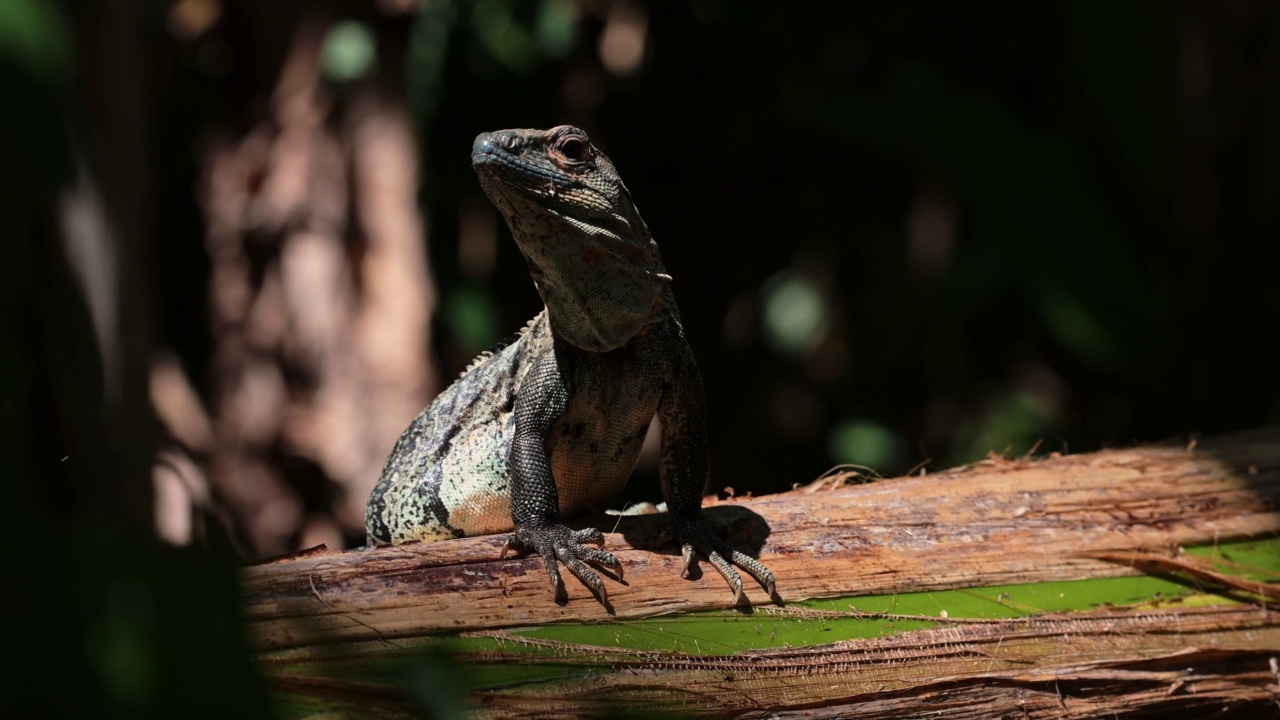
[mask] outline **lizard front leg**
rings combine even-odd
[[[737,604],[745,601],[742,579],[733,566],[741,567],[765,587],[771,597],[775,595],[775,580],[771,571],[757,559],[729,547],[702,512],[701,503],[709,472],[705,395],[697,364],[688,345],[681,339],[674,363],[674,372],[659,402],[658,413],[662,426],[662,439],[659,471],[664,495],[672,518],[672,529],[682,542],[683,576],[687,573],[697,551],[701,551],[729,584]]]
[[[623,566],[615,556],[599,548],[604,544],[603,533],[593,528],[574,531],[560,523],[558,491],[547,453],[546,438],[553,425],[566,411],[570,395],[569,381],[560,361],[571,362],[558,348],[536,359],[514,401],[515,431],[510,454],[512,514],[515,530],[502,550],[502,557],[512,546],[542,555],[554,594],[559,598],[564,590],[558,567],[561,562],[607,605],[607,593],[602,579],[586,562],[610,568],[621,578]]]

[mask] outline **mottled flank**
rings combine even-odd
[[[605,584],[587,562],[622,573],[617,558],[598,548],[603,536],[595,529],[571,531],[560,520],[602,509],[630,478],[649,423],[657,413],[663,426],[660,473],[674,532],[682,539],[686,566],[700,549],[742,600],[742,580],[733,565],[746,570],[773,593],[774,577],[759,561],[727,547],[701,514],[701,499],[708,475],[704,393],[698,369],[687,342],[657,247],[610,161],[576,128],[563,126],[549,130],[507,130],[478,136],[471,158],[484,190],[506,218],[546,307],[516,338],[481,356],[408,427],[397,443],[367,506],[368,543],[436,540],[513,531],[509,544],[541,554],[554,588],[561,588],[558,564],[562,563],[605,601]]]

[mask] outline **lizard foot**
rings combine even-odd
[[[722,539],[714,526],[701,515],[690,518],[673,518],[672,529],[682,542],[683,569],[680,576],[686,577],[697,551],[701,551],[728,583],[735,596],[735,605],[746,602],[741,576],[733,566],[737,565],[757,580],[767,591],[771,598],[777,600],[774,574],[759,560],[732,548]]]
[[[558,566],[561,562],[607,606],[608,602],[606,588],[599,574],[585,563],[589,562],[607,568],[621,580],[623,576],[623,569],[619,560],[612,554],[601,549],[604,544],[604,536],[599,530],[592,528],[574,531],[562,525],[557,524],[534,528],[517,528],[514,534],[509,537],[499,557],[505,557],[509,549],[515,548],[537,552],[544,560],[553,594],[559,599],[564,595],[564,589]]]

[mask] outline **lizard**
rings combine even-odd
[[[545,306],[519,333],[480,356],[410,424],[398,440],[369,499],[365,515],[368,545],[511,533],[501,551],[534,552],[542,556],[555,597],[564,591],[558,567],[562,563],[607,605],[606,586],[590,564],[610,570],[621,581],[623,570],[617,557],[603,549],[604,535],[596,528],[570,530],[562,522],[604,506],[629,480],[653,416],[662,422],[659,474],[671,524],[668,533],[682,541],[683,577],[700,551],[725,579],[739,604],[745,600],[739,566],[776,597],[774,574],[757,559],[729,547],[702,513],[701,503],[709,472],[705,395],[699,369],[688,343],[658,248],[611,161],[578,128],[565,125],[546,130],[515,129],[480,134],[474,141],[470,160],[485,193],[503,215]]]

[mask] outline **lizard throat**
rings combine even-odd
[[[654,247],[650,262],[642,264],[601,244],[598,240],[577,232],[562,233],[552,241],[520,246],[529,262],[531,275],[546,306],[552,327],[564,340],[581,349],[594,352],[606,352],[623,346],[648,324],[660,302],[664,287],[671,278],[665,273]]]

